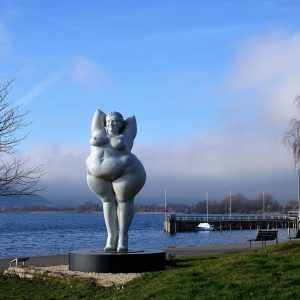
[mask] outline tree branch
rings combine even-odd
[[[19,136],[18,135],[19,130],[31,124],[24,121],[28,114],[28,112],[21,112],[21,106],[15,106],[6,99],[11,89],[12,80],[6,83],[0,83],[0,153],[4,153],[6,157],[5,161],[0,159],[0,196],[11,196],[18,197],[26,195],[32,195],[46,188],[44,187],[39,187],[38,185],[43,174],[44,176],[43,165],[39,165],[35,167],[31,168],[26,167],[28,160],[17,159],[13,154],[15,153],[15,147],[21,143],[28,135],[28,132]]]

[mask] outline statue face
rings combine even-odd
[[[123,124],[123,122],[122,121],[118,119],[113,117],[114,118],[107,118],[106,121],[106,129],[108,134],[117,135],[120,133],[120,130]]]

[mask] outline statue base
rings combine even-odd
[[[101,250],[78,250],[69,252],[69,270],[72,271],[86,272],[105,273],[134,273],[154,271],[159,271],[165,269],[166,261],[166,252],[161,250],[155,251],[139,251],[117,252],[105,252]]]

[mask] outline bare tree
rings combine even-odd
[[[283,142],[284,144],[293,154],[294,159],[295,167],[300,160],[300,120],[296,119],[291,119],[290,122],[290,128],[284,133],[283,138]],[[300,96],[297,96],[294,102],[297,108],[300,110]]]
[[[26,133],[19,135],[23,128],[28,126],[29,124],[24,121],[28,113],[29,112],[22,112],[20,106],[13,105],[13,103],[7,100],[8,96],[11,89],[12,81],[5,83],[0,83],[0,196],[9,196],[18,197],[26,195],[33,195],[44,188],[38,186],[41,176],[44,174],[42,164],[32,168],[26,166],[28,159],[16,158],[16,147],[29,135]]]

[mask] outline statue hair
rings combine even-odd
[[[113,117],[121,121],[124,121],[123,115],[121,113],[113,111],[113,112],[108,113],[106,117],[107,119],[107,117],[111,118]]]

